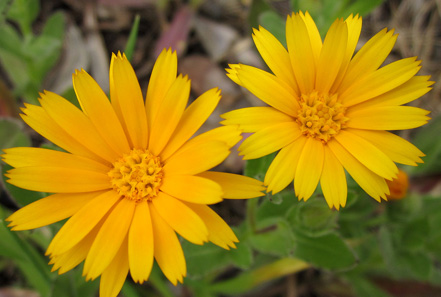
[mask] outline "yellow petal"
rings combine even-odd
[[[153,68],[149,82],[146,99],[145,106],[149,126],[151,127],[164,98],[177,76],[177,56],[176,52],[170,49],[166,50],[164,48],[158,57]]]
[[[319,58],[321,50],[322,50],[322,40],[318,29],[313,19],[307,10],[304,15],[302,11],[301,10],[298,14],[303,20],[307,28],[310,41],[312,50],[314,57],[315,62],[317,62]]]
[[[127,276],[129,268],[127,242],[126,238],[123,243],[120,247],[114,259],[104,271],[101,276],[100,281],[100,290],[99,297],[117,297],[123,286]]]
[[[124,240],[127,236],[134,212],[136,204],[135,202],[128,199],[121,199],[119,203],[112,210],[99,231],[94,242],[91,247],[84,264],[83,275],[85,275],[87,280],[96,278],[105,271],[105,270],[114,259]]]
[[[250,66],[244,65],[240,65],[240,67],[236,69],[237,75],[243,86],[260,99],[269,105],[291,116],[296,116],[296,112],[299,108],[299,104],[296,100],[297,96],[294,90],[282,80],[274,75],[260,69]]]
[[[207,228],[208,232],[208,240],[213,243],[225,249],[236,248],[234,243],[239,241],[238,240],[234,233],[225,221],[218,215],[209,207],[205,205],[195,204],[185,202],[185,204],[197,214],[204,222]]]
[[[371,107],[390,106],[396,106],[405,104],[410,102],[422,96],[432,89],[430,86],[435,82],[429,80],[430,76],[414,76],[406,82],[399,86],[389,91],[359,104],[354,108],[359,109],[363,109]]]
[[[143,98],[137,77],[130,63],[125,56],[118,53],[118,56],[112,54],[110,69],[110,91],[112,104],[123,126],[125,133],[128,137],[131,147],[142,149],[147,148],[148,134],[149,134]]]
[[[156,198],[152,199],[152,204],[155,209],[167,223],[174,230],[187,240],[195,244],[202,244],[208,241],[208,231],[202,219],[182,202],[164,193],[160,192]]]
[[[372,197],[379,202],[380,202],[382,198],[386,200],[386,194],[389,194],[389,190],[387,185],[384,179],[378,175],[374,173],[361,163],[354,157],[341,145],[335,140],[330,140],[327,144],[339,161],[347,171],[366,193]]]
[[[282,123],[270,126],[267,127],[257,132],[245,139],[239,148],[240,155],[244,155],[244,159],[255,159],[272,153],[288,145],[298,138],[302,134],[298,127],[298,124],[293,121],[290,122]]]
[[[337,19],[331,26],[325,38],[318,62],[317,69],[317,73],[315,86],[317,91],[327,94],[334,82],[341,67],[345,57],[347,47],[348,35],[348,29],[346,23],[341,19]]]
[[[329,93],[337,93],[338,88],[340,85],[344,77],[354,52],[359,39],[360,34],[362,25],[362,18],[357,15],[355,17],[351,14],[345,21],[347,25],[348,32],[348,36],[347,45],[343,59],[342,64],[336,77],[333,85]]]
[[[267,127],[268,126],[293,121],[292,117],[271,107],[248,107],[234,110],[221,115],[221,117],[225,120],[220,123],[226,125],[239,125],[243,132],[256,132]]]
[[[346,176],[342,165],[334,155],[328,146],[324,146],[324,157],[323,168],[322,173],[320,179],[320,183],[322,191],[327,203],[330,208],[335,207],[338,211],[341,205],[343,208],[346,204],[347,194],[347,187]]]
[[[84,238],[70,249],[62,254],[53,256],[51,256],[51,260],[48,264],[54,264],[51,270],[52,272],[58,270],[58,274],[62,274],[72,269],[81,263],[85,259],[96,236],[98,232],[102,225],[102,222],[101,222],[93,228]]]
[[[197,131],[213,112],[217,105],[221,97],[219,89],[213,88],[199,96],[184,112],[181,119],[176,128],[167,145],[161,154],[161,159],[166,159],[180,147]]]
[[[33,229],[48,225],[72,216],[88,203],[89,201],[103,193],[104,192],[87,192],[89,193],[59,194],[54,194],[36,201],[20,209],[7,218],[6,221],[12,222],[7,226],[12,228],[12,230],[24,230]]]
[[[259,30],[253,29],[253,34],[252,36],[255,44],[259,52],[263,59],[274,74],[281,79],[288,85],[292,87],[296,94],[299,95],[299,90],[297,84],[295,80],[294,73],[291,66],[289,54],[282,44],[268,31],[259,25]]]
[[[265,189],[262,182],[258,180],[245,176],[229,173],[219,172],[207,171],[197,175],[201,177],[207,178],[215,182],[221,186],[223,193],[223,198],[228,199],[245,199],[259,197],[265,195],[261,192]]]
[[[239,126],[233,125],[223,126],[212,129],[197,136],[191,139],[180,148],[177,152],[186,150],[188,148],[202,144],[211,141],[220,141],[226,143],[228,147],[232,147],[238,143],[242,139],[241,132],[242,132],[239,128]]]
[[[356,54],[349,64],[349,65],[344,78],[338,89],[338,93],[342,93],[354,83],[359,81],[364,77],[375,71],[383,63],[395,44],[398,35],[393,35],[394,30],[387,31],[387,28],[385,28],[370,39]]]
[[[324,156],[324,151],[323,144],[319,141],[312,138],[308,137],[306,141],[299,159],[294,179],[294,186],[297,197],[301,200],[301,199],[308,200],[313,193],[317,186],[322,172]]]
[[[421,61],[415,61],[416,57],[399,60],[383,67],[355,83],[343,93],[339,97],[345,106],[349,106],[357,104],[385,93],[403,84],[413,77],[418,72],[421,67],[419,65]]]
[[[49,149],[29,147],[15,147],[17,148],[6,149],[2,150],[7,154],[2,155],[3,161],[12,166],[17,168],[20,167],[32,167],[36,166],[41,167],[51,167],[49,166],[74,169],[81,170],[94,171],[106,174],[111,168],[92,159],[67,153]]]
[[[218,165],[223,161],[224,161],[229,154],[229,147],[226,143],[219,141],[212,140],[206,142],[198,143],[194,143],[194,145],[185,145],[167,160],[163,168],[163,170],[166,176],[177,175],[193,175],[210,169]]]
[[[93,171],[75,169],[60,167],[47,167],[33,166],[31,167],[22,167],[9,170],[5,175],[9,178],[8,182],[18,187],[35,191],[55,193],[65,193],[86,192],[103,190],[111,187],[109,178],[106,174]]]
[[[83,111],[90,119],[101,136],[112,149],[120,155],[127,153],[130,149],[127,139],[120,122],[109,100],[106,95],[93,78],[85,71],[81,70],[82,71],[76,71],[73,75],[73,86],[79,102]]]
[[[111,162],[118,158],[118,154],[111,148],[99,134],[95,127],[87,116],[71,103],[57,94],[45,91],[45,94],[41,94],[41,98],[40,102],[42,106],[51,118],[66,132],[72,135],[72,136],[89,150],[99,157],[104,159],[109,162]]]
[[[417,166],[417,163],[423,163],[420,157],[426,156],[418,148],[406,140],[392,133],[385,131],[378,131],[364,130],[352,129],[351,132],[365,139],[370,142],[386,154],[392,161],[406,165]]]
[[[170,87],[164,98],[158,108],[154,122],[152,123],[149,144],[149,151],[158,156],[166,145],[178,124],[186,107],[190,91],[190,82],[186,75],[185,77],[179,76]]]
[[[308,28],[303,17],[298,14],[293,14],[292,16],[288,16],[286,24],[286,35],[287,45],[292,67],[294,71],[294,74],[300,90],[300,94],[309,94],[314,88],[315,78],[316,74],[317,54],[317,47],[312,45]],[[273,89],[268,89],[267,92],[273,92]]]
[[[120,199],[119,195],[114,191],[112,190],[104,193],[98,196],[89,202],[68,220],[55,236],[48,247],[46,254],[58,255],[64,253],[75,245],[85,237],[101,220],[108,212],[111,207]]]
[[[186,264],[181,245],[174,231],[164,220],[154,207],[150,207],[151,213],[154,238],[154,256],[160,268],[169,281],[176,285],[178,281],[182,283],[183,282],[183,278],[186,274]]]
[[[152,222],[150,214],[149,206],[147,202],[141,202],[136,205],[135,211],[130,228],[128,240],[128,249],[130,272],[133,280],[138,283],[142,283],[149,278],[153,263],[154,251],[153,249],[154,245],[154,239],[152,226]]]
[[[347,110],[346,116],[350,119],[347,123],[347,127],[360,129],[377,130],[400,130],[416,128],[425,124],[430,118],[426,115],[431,112],[416,107],[408,106],[377,106],[361,109],[359,109],[355,106]]]
[[[227,73],[226,75],[234,82],[240,86],[244,87],[243,86],[242,82],[240,81],[237,75],[237,71],[240,67],[240,64],[229,64],[228,66],[231,68],[226,68]]]
[[[215,182],[209,179],[198,176],[186,175],[173,175],[171,176],[167,176],[162,180],[161,191],[169,195],[184,201],[201,204],[213,204],[222,201],[223,192],[221,186]]]
[[[272,162],[266,173],[264,183],[267,187],[267,192],[271,192],[275,194],[279,192],[288,186],[294,179],[295,174],[298,164],[300,156],[306,142],[307,138],[305,137],[299,137],[289,145],[281,149]]]
[[[346,129],[340,131],[334,138],[350,153],[359,161],[370,170],[386,179],[391,180],[396,177],[397,172],[398,174],[398,169],[393,161],[379,149],[371,143],[363,138],[354,133],[352,133],[353,129]]]
[[[74,138],[74,137],[62,129],[47,113],[42,107],[34,105],[25,104],[26,108],[22,109],[25,115],[21,114],[21,118],[33,129],[45,138],[62,148],[76,155],[88,157],[89,158],[105,164],[109,164],[108,162],[97,156]]]

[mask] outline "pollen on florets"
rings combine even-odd
[[[318,139],[325,143],[337,134],[340,130],[344,128],[348,118],[344,116],[346,108],[338,101],[337,95],[321,95],[315,91],[307,95],[303,94],[300,98],[300,108],[296,117],[296,122],[299,124],[301,131],[304,135]]]
[[[129,153],[124,155],[119,159],[113,163],[113,168],[108,173],[113,189],[123,197],[137,202],[151,199],[157,196],[162,182],[163,175],[161,162],[159,157],[156,157],[147,150],[134,149]]]

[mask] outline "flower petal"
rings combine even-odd
[[[182,116],[188,101],[190,89],[190,82],[186,76],[182,78],[181,74],[174,82],[169,89],[169,90],[160,104],[156,114],[155,121],[152,123],[149,144],[149,149],[154,155],[159,155],[166,145],[177,126]]]
[[[387,65],[377,70],[371,74],[353,84],[353,85],[340,95],[340,99],[346,107],[357,104],[385,93],[403,84],[413,77],[418,71],[422,67],[418,65],[422,62],[417,60],[414,56],[413,58],[409,58],[400,60]]]
[[[60,229],[51,242],[47,250],[46,254],[58,255],[65,252],[71,248],[85,237],[101,220],[115,204],[120,198],[118,194],[112,190],[104,193],[98,196],[85,205],[67,221],[61,229]]]
[[[322,173],[320,179],[320,183],[322,191],[327,203],[330,208],[335,207],[338,211],[340,206],[344,207],[346,205],[347,193],[347,187],[346,176],[342,165],[334,155],[328,146],[324,146],[324,157],[323,168]]]
[[[17,148],[4,149],[5,154],[1,156],[4,162],[16,168],[21,167],[58,167],[81,170],[94,171],[106,174],[111,168],[92,159],[59,151],[49,149],[30,147],[15,147]]]
[[[315,89],[324,94],[328,93],[335,80],[344,60],[347,48],[348,32],[347,24],[341,19],[337,19],[331,26],[325,38],[318,62],[316,80],[315,85]]]
[[[299,95],[299,90],[297,84],[295,80],[294,73],[291,66],[289,54],[282,44],[271,33],[262,27],[260,25],[258,30],[253,29],[253,34],[252,36],[255,44],[260,54],[265,62],[274,74],[281,79],[288,85],[292,87],[296,94]]]
[[[128,252],[130,271],[133,280],[138,283],[142,283],[148,279],[150,275],[153,263],[154,255],[154,239],[150,212],[150,208],[147,202],[139,202],[136,206],[132,222],[130,228],[128,240]]]
[[[345,149],[339,142],[335,140],[330,140],[327,144],[339,161],[352,177],[360,186],[365,192],[379,202],[380,202],[382,197],[386,201],[386,194],[389,194],[389,190],[387,185],[384,179],[378,175],[374,173],[362,164]]]
[[[202,244],[208,241],[208,231],[202,219],[182,202],[164,193],[160,192],[156,198],[152,199],[152,204],[155,209],[167,223],[174,230],[187,240],[195,244]]]
[[[244,140],[239,148],[240,154],[238,155],[243,155],[245,160],[258,158],[274,152],[288,145],[298,138],[301,134],[298,124],[293,121],[289,122],[281,123],[269,126],[253,134]]]
[[[174,231],[164,220],[154,207],[150,207],[151,212],[152,223],[154,238],[154,256],[160,268],[169,281],[176,285],[178,281],[182,283],[183,282],[183,278],[186,274],[186,263],[181,245]]]
[[[324,152],[323,143],[313,138],[308,137],[304,146],[298,162],[296,171],[294,179],[294,186],[297,197],[301,200],[301,199],[308,200],[313,193],[317,186],[322,172],[324,156]]]
[[[350,62],[344,78],[338,89],[339,93],[341,94],[355,82],[359,81],[364,77],[375,71],[385,60],[394,46],[398,35],[393,35],[394,30],[387,31],[387,27],[374,36],[367,42],[364,45],[356,54]]]
[[[365,139],[370,142],[377,147],[387,155],[392,161],[406,165],[417,166],[417,163],[423,163],[420,157],[426,156],[418,148],[406,140],[392,133],[385,131],[378,131],[364,130],[352,129],[351,132]]]
[[[359,109],[355,106],[347,110],[346,115],[350,120],[347,123],[347,127],[352,128],[374,130],[400,130],[416,128],[426,124],[430,118],[426,116],[431,112],[416,107],[408,106],[377,106],[361,109]]]
[[[126,135],[116,114],[109,100],[106,95],[96,82],[87,72],[82,69],[81,71],[76,71],[73,75],[73,86],[79,102],[83,111],[89,118],[101,136],[112,149],[120,155],[126,153],[130,150]]]
[[[241,82],[241,84],[257,97],[269,105],[289,115],[294,116],[296,115],[296,111],[299,109],[299,105],[296,99],[297,96],[293,89],[282,80],[276,76],[260,69],[251,66],[241,65],[236,70],[237,76]]]
[[[291,16],[288,16],[286,24],[286,37],[288,50],[294,74],[300,90],[300,94],[308,94],[314,89],[314,85],[316,73],[316,66],[318,58],[317,54],[319,52],[315,42],[311,42],[310,34],[308,28],[313,28],[311,23],[308,22],[309,27],[305,22],[305,18],[296,13]],[[275,90],[270,88],[266,91],[271,93]]]
[[[267,185],[267,192],[272,192],[272,194],[276,194],[288,186],[294,179],[300,156],[306,143],[307,137],[299,137],[294,141],[290,144],[280,150],[270,165],[265,175],[264,184]]]
[[[234,110],[223,114],[220,116],[225,120],[220,123],[226,125],[239,125],[243,132],[256,132],[269,126],[275,125],[281,123],[290,122],[294,121],[292,117],[272,107],[248,107]]]
[[[262,182],[258,180],[245,176],[229,173],[219,172],[208,171],[198,174],[198,176],[209,179],[215,182],[221,186],[223,193],[223,199],[245,199],[259,197],[265,195],[261,192],[265,190]]]
[[[156,61],[151,74],[147,91],[145,106],[148,122],[150,127],[152,126],[162,102],[174,81],[176,80],[177,74],[177,56],[176,51],[168,50],[163,49]]]
[[[370,170],[382,177],[391,180],[396,177],[398,169],[393,161],[379,149],[371,143],[363,138],[352,132],[352,129],[346,129],[340,131],[334,138],[350,153],[360,162]]]
[[[20,114],[21,117],[28,125],[42,136],[60,147],[76,155],[88,157],[88,158],[107,164],[108,162],[97,156],[74,138],[74,137],[62,129],[47,113],[42,107],[25,103],[26,108],[22,109],[25,114]]]
[[[12,230],[26,230],[33,229],[48,225],[72,216],[76,213],[92,199],[104,193],[102,192],[90,192],[86,193],[54,194],[36,201],[20,209],[7,218],[6,221],[12,222],[7,226],[12,228]]]
[[[213,112],[217,105],[221,97],[219,89],[213,88],[199,96],[184,112],[181,119],[176,128],[167,145],[161,154],[162,159],[166,159],[178,149],[197,131]]]
[[[109,265],[103,272],[100,279],[100,291],[99,293],[100,297],[117,297],[123,286],[127,276],[129,268],[128,254],[127,243],[127,238],[121,245],[116,255],[113,260]]]
[[[205,205],[184,202],[187,206],[195,212],[204,222],[207,228],[208,232],[208,240],[213,243],[225,249],[236,248],[234,242],[239,242],[233,231],[231,229],[226,222],[209,207]]]
[[[45,94],[41,94],[41,98],[40,101],[41,105],[52,119],[66,132],[70,134],[78,141],[97,156],[109,162],[111,162],[119,156],[105,141],[99,134],[95,127],[88,117],[71,103],[62,97],[54,93],[46,91]]]
[[[223,192],[221,186],[215,182],[209,179],[198,176],[186,175],[174,175],[170,176],[166,176],[163,180],[160,190],[169,195],[184,201],[201,204],[213,204],[222,201]]]
[[[131,224],[136,204],[135,202],[128,199],[121,199],[119,203],[112,210],[99,231],[91,247],[84,264],[83,275],[85,275],[87,280],[96,278],[106,270],[111,262],[115,260],[115,256],[126,238]]]
[[[119,52],[118,55],[112,54],[110,69],[110,88],[111,102],[114,109],[119,118],[121,123],[128,138],[130,146],[133,148],[143,149],[147,147],[148,136],[149,134],[146,115],[142,93],[138,80],[132,66],[124,54],[122,56]]]
[[[30,167],[26,167],[14,168],[10,170],[4,175],[9,178],[8,182],[18,187],[35,191],[55,193],[65,193],[86,192],[103,190],[111,187],[109,178],[106,174],[93,171],[67,168],[63,167],[47,167],[34,166]]]

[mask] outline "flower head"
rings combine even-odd
[[[345,206],[347,194],[346,170],[361,187],[376,200],[385,199],[389,191],[385,180],[393,180],[398,172],[396,163],[416,166],[424,154],[409,142],[387,131],[414,128],[426,124],[428,111],[410,106],[400,106],[418,98],[430,90],[432,83],[427,76],[416,76],[420,62],[415,57],[403,59],[380,68],[393,47],[397,37],[392,30],[384,29],[374,36],[354,55],[361,29],[362,22],[360,17],[352,15],[345,20],[339,18],[332,24],[323,42],[311,15],[300,12],[287,17],[286,34],[287,49],[271,34],[262,27],[254,31],[253,39],[260,54],[273,74],[250,66],[239,64],[229,65],[228,75],[233,81],[247,89],[266,103],[269,107],[253,107],[236,110],[223,115],[225,125],[240,125],[244,132],[254,133],[243,142],[239,149],[245,159],[255,159],[280,150],[267,171],[264,182],[268,190],[277,193],[294,180],[294,190],[299,199],[307,200],[313,193],[319,182],[329,207]]]
[[[15,168],[6,173],[10,183],[26,189],[54,193],[19,210],[7,219],[14,230],[33,229],[69,218],[46,249],[54,269],[64,273],[84,261],[84,274],[88,280],[101,276],[100,296],[116,296],[120,290],[129,270],[134,281],[141,283],[148,280],[154,258],[168,279],[173,283],[182,282],[186,272],[186,265],[182,249],[176,232],[192,243],[199,244],[209,241],[226,249],[233,248],[237,238],[225,222],[207,205],[219,202],[224,198],[238,199],[262,196],[262,182],[246,177],[227,173],[207,171],[226,159],[230,148],[241,139],[238,126],[220,127],[191,138],[213,111],[220,99],[220,90],[212,89],[203,94],[187,107],[191,83],[186,76],[177,75],[177,57],[175,52],[164,50],[157,59],[151,77],[145,102],[134,71],[124,54],[113,55],[110,70],[110,101],[94,80],[83,70],[74,72],[73,85],[82,110],[80,110],[63,98],[51,92],[43,92],[40,99],[41,106],[26,105],[22,119],[40,134],[67,151],[63,152],[40,148],[14,148],[5,150],[3,160]]]
[[[406,197],[409,186],[409,178],[406,172],[400,169],[399,170],[399,171],[396,178],[395,178],[391,181],[388,180],[386,181],[388,185],[390,192],[386,197],[390,200],[400,200]]]

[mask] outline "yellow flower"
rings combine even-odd
[[[62,152],[40,148],[14,148],[5,150],[4,161],[14,167],[7,175],[11,184],[30,190],[54,193],[19,210],[7,219],[14,230],[38,228],[70,217],[53,239],[47,250],[54,270],[64,273],[85,260],[83,273],[87,280],[101,276],[100,296],[116,296],[122,287],[129,270],[134,281],[142,283],[148,279],[154,258],[168,279],[175,285],[186,275],[186,265],[182,249],[176,232],[192,243],[199,244],[209,241],[225,249],[235,247],[236,237],[227,224],[207,205],[219,202],[224,198],[236,199],[258,197],[264,188],[261,182],[247,177],[227,173],[207,171],[220,163],[228,156],[230,148],[240,140],[240,132],[237,126],[217,128],[190,139],[214,110],[220,99],[220,91],[216,89],[208,90],[187,107],[191,83],[186,76],[177,76],[177,57],[175,52],[164,50],[156,61],[149,84],[145,104],[134,70],[125,56],[113,55],[110,68],[110,101],[94,80],[83,69],[73,74],[73,83],[82,111],[63,98],[51,92],[41,93],[40,106],[26,105],[22,119],[43,136],[68,152]]]
[[[286,34],[287,49],[272,35],[262,27],[254,31],[253,38],[259,52],[273,74],[250,66],[240,64],[230,65],[228,75],[233,81],[247,89],[266,103],[269,107],[253,107],[236,110],[223,115],[225,125],[240,125],[244,132],[254,132],[243,143],[239,149],[245,159],[258,158],[280,150],[266,173],[264,184],[268,186],[267,190],[276,193],[282,190],[293,180],[295,192],[299,199],[307,200],[314,192],[319,182],[329,207],[338,209],[346,204],[347,190],[345,169],[368,194],[378,201],[384,200],[389,192],[385,179],[392,180],[399,171],[394,162],[416,166],[424,154],[409,142],[387,131],[414,128],[426,124],[428,111],[410,106],[400,106],[418,98],[430,90],[429,76],[415,76],[421,67],[415,57],[403,59],[379,68],[383,63],[393,47],[397,37],[392,30],[384,29],[374,36],[353,56],[360,33],[362,22],[360,17],[352,15],[345,20],[337,19],[330,28],[323,43],[311,15],[300,12],[287,17]]]

